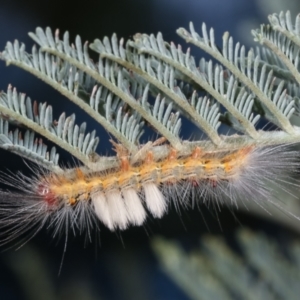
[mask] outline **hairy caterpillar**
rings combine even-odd
[[[2,179],[20,192],[2,192],[0,213],[2,233],[5,237],[0,243],[4,244],[10,242],[25,232],[31,230],[36,233],[44,226],[53,227],[55,235],[65,228],[70,226],[73,231],[88,232],[93,228],[99,228],[99,220],[111,230],[123,230],[132,225],[139,226],[145,223],[147,215],[151,215],[155,218],[161,218],[167,211],[168,207],[172,204],[176,207],[192,207],[196,204],[203,203],[208,205],[212,201],[218,204],[228,204],[238,206],[241,202],[253,201],[263,208],[268,202],[292,215],[281,206],[276,199],[276,194],[268,184],[275,184],[283,189],[285,184],[296,184],[292,178],[297,171],[299,154],[286,145],[269,146],[261,147],[245,145],[240,146],[233,150],[206,150],[197,146],[192,148],[188,155],[180,155],[170,147],[166,154],[158,158],[154,155],[159,146],[151,145],[140,158],[133,157],[123,149],[121,145],[114,143],[120,166],[104,171],[93,172],[79,167],[59,173],[40,171],[36,172],[35,177],[27,177],[21,174]]]

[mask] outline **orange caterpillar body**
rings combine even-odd
[[[142,159],[136,161],[118,145],[117,150],[117,156],[119,160],[119,167],[105,171],[97,172],[87,171],[83,168],[77,168],[60,173],[40,171],[33,177],[29,177],[19,174],[15,177],[11,176],[7,182],[21,192],[6,192],[2,191],[0,215],[2,228],[6,229],[1,233],[7,237],[2,239],[2,243],[10,242],[24,232],[33,229],[37,232],[45,225],[55,228],[54,235],[58,234],[62,229],[67,232],[69,228],[90,234],[91,228],[99,228],[99,220],[111,230],[125,229],[132,225],[143,225],[148,214],[160,219],[166,212],[169,205],[173,204],[177,207],[193,207],[195,203],[201,203],[208,204],[214,201],[217,205],[225,203],[237,206],[242,201],[254,201],[260,206],[264,207],[266,203],[270,203],[281,209],[276,199],[276,195],[269,183],[275,184],[283,189],[284,184],[293,184],[293,173],[296,173],[299,165],[297,152],[284,145],[260,147],[250,146],[242,146],[232,151],[207,151],[196,146],[189,155],[181,156],[171,148],[165,158],[155,159],[152,147],[147,151]]]
[[[60,210],[64,207],[75,208],[89,205],[95,216],[99,219],[111,230],[120,229],[125,229],[130,225],[142,225],[146,219],[147,211],[157,218],[162,217],[167,210],[170,198],[180,202],[183,206],[187,206],[191,203],[188,191],[192,189],[196,190],[200,200],[207,201],[207,199],[224,202],[226,197],[234,204],[240,196],[252,197],[254,191],[258,198],[269,198],[269,190],[260,182],[263,178],[268,181],[271,164],[281,172],[282,165],[273,161],[274,155],[282,152],[282,148],[278,147],[277,151],[270,148],[260,149],[246,146],[234,151],[214,152],[206,152],[197,146],[188,157],[178,157],[176,151],[171,149],[167,157],[158,161],[155,161],[151,150],[147,152],[144,160],[135,164],[130,164],[130,158],[127,154],[119,155],[120,167],[106,172],[87,172],[77,167],[71,174],[57,174],[51,173],[38,176],[37,181],[37,193],[49,207],[50,211]]]

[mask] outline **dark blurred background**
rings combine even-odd
[[[229,239],[237,227],[247,225],[268,231],[272,234],[284,231],[281,227],[254,216],[240,213],[235,216],[225,209],[217,215],[209,212],[204,207],[201,215],[198,211],[177,213],[174,209],[161,220],[149,220],[143,228],[131,228],[124,233],[114,234],[101,227],[100,241],[84,246],[84,240],[80,237],[69,239],[60,275],[58,274],[63,255],[64,238],[59,242],[52,239],[50,234],[45,230],[19,250],[10,249],[0,254],[0,299],[189,299],[186,295],[163,273],[149,245],[153,236],[160,235],[181,240],[187,245],[197,244],[202,233],[221,234]],[[77,33],[85,40],[91,41],[95,38],[102,38],[116,32],[119,37],[130,38],[137,32],[150,33],[162,32],[165,40],[180,43],[186,48],[183,41],[174,33],[178,27],[188,27],[189,21],[193,21],[196,29],[200,31],[202,22],[215,29],[217,43],[221,44],[221,38],[224,31],[229,31],[236,41],[251,46],[252,40],[250,29],[255,29],[263,22],[267,22],[267,14],[289,9],[293,12],[300,11],[298,1],[259,0],[255,1],[243,0],[127,0],[120,1],[114,0],[57,1],[17,0],[5,1],[0,0],[0,49],[4,49],[6,41],[18,40],[25,43],[29,52],[33,44],[27,34],[38,26],[43,27],[49,26],[53,29],[59,28],[61,33],[68,30],[72,40]],[[52,103],[57,116],[65,110],[69,115],[75,110],[79,124],[87,119],[86,115],[78,111],[73,105],[56,92],[29,74],[12,66],[7,68],[4,63],[0,61],[0,88],[5,91],[9,83],[35,100]],[[22,159],[1,150],[0,155],[1,170],[9,169],[13,171],[25,169]],[[104,155],[110,147],[105,134],[92,120],[88,120],[88,130],[99,128],[100,142],[97,150]],[[192,54],[199,58],[205,54],[193,47]],[[63,161],[72,161],[67,154],[62,154]]]

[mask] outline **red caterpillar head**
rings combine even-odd
[[[42,183],[38,185],[37,190],[38,195],[51,207],[56,206],[57,204],[57,199],[55,195],[51,191],[48,184],[46,183]]]

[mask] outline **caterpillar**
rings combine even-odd
[[[99,221],[112,231],[126,229],[130,226],[140,226],[144,224],[148,215],[159,218],[166,214],[170,205],[186,208],[193,207],[202,203],[208,205],[212,202],[219,204],[227,204],[237,206],[248,201],[254,201],[258,206],[265,207],[268,202],[285,211],[276,199],[276,195],[269,183],[275,184],[283,189],[286,184],[298,184],[293,179],[299,166],[299,154],[286,145],[258,147],[254,145],[242,145],[233,150],[206,150],[198,146],[193,147],[188,155],[180,155],[168,145],[168,152],[158,158],[156,154],[159,146],[154,144],[149,147],[142,147],[139,158],[132,156],[119,144],[113,142],[118,160],[118,166],[104,171],[93,171],[80,167],[56,173],[42,170],[36,171],[34,177],[27,177],[20,173],[2,180],[20,191],[2,191],[0,216],[1,220],[2,234],[6,237],[0,241],[3,244],[15,239],[23,233],[32,230],[35,234],[44,226],[54,228],[54,235],[58,234],[61,230],[69,226],[75,231],[91,233],[92,228],[99,228]],[[292,211],[287,213],[293,216]]]

